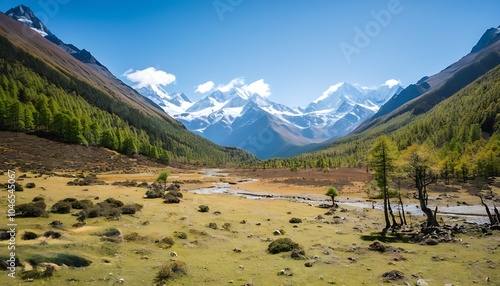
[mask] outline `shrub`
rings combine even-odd
[[[44,201],[44,197],[40,196],[37,196],[33,198],[32,202],[35,202]]]
[[[27,231],[23,234],[22,239],[25,240],[33,240],[38,238],[38,235],[36,233],[28,231]]]
[[[199,210],[197,211],[202,212],[209,212],[209,207],[205,205],[200,205],[199,208]]]
[[[175,242],[174,238],[172,237],[166,236],[168,237],[165,237],[160,240],[159,241],[160,247],[167,248],[169,248],[173,246]]]
[[[177,238],[182,239],[187,239],[187,234],[183,232],[175,232],[174,236]]]
[[[33,254],[26,260],[29,264],[35,267],[43,263],[51,262],[51,259],[48,257],[41,255],[37,254]]]
[[[170,191],[165,195],[168,196],[172,196],[180,198],[183,198],[183,194],[181,192],[177,191]]]
[[[32,182],[26,184],[26,188],[31,189],[31,188],[35,188],[36,186],[36,184]]]
[[[0,270],[8,270],[8,267],[10,267],[10,262],[8,261],[10,258],[10,256],[0,256]],[[18,257],[15,257],[15,262],[14,260],[15,267],[22,267],[24,266],[20,261]]]
[[[294,218],[296,217],[292,218],[289,220],[289,223],[302,223],[302,219],[298,218]]]
[[[46,231],[43,236],[47,238],[50,237],[54,239],[57,239],[61,237],[62,235],[61,233],[53,231],[49,230],[51,231]]]
[[[164,190],[156,189],[150,189],[146,191],[146,198],[159,198],[163,197],[164,192],[162,191]]]
[[[176,184],[171,184],[166,190],[166,191],[170,191],[179,192],[180,190],[180,185]]]
[[[124,214],[135,214],[137,210],[135,205],[129,205],[131,204],[127,205],[126,205],[121,208],[121,213]]]
[[[14,185],[15,185],[15,190],[16,192],[20,192],[24,191],[24,187],[16,182]]]
[[[127,241],[139,241],[146,240],[147,238],[147,237],[139,235],[137,232],[132,232],[125,235],[124,236],[124,240]]]
[[[171,195],[167,195],[164,200],[164,204],[165,203],[169,204],[180,203],[180,199],[177,197]]]
[[[225,223],[224,224],[222,228],[227,231],[229,231],[231,226],[231,224],[227,222]]]
[[[208,227],[215,230],[216,229],[218,228],[217,224],[213,222],[210,223],[206,226]]]
[[[114,207],[118,208],[124,206],[124,203],[122,201],[112,198],[107,198],[107,199],[103,201],[108,203]]]
[[[66,198],[60,201],[65,202],[72,204],[78,201],[76,198]]]
[[[43,201],[38,201],[30,203],[32,204],[32,205],[41,209],[45,211],[45,210],[47,206],[45,202],[46,201],[41,200]]]
[[[110,227],[112,228],[108,228],[101,232],[95,233],[95,235],[100,236],[112,237],[115,236],[120,236],[121,234],[120,230],[116,229],[118,228]]]
[[[169,261],[164,264],[160,266],[159,270],[156,275],[155,281],[157,285],[162,285],[168,281],[169,280],[174,280],[179,277],[186,275],[187,275],[187,264],[181,261]]]
[[[91,200],[85,199],[83,200],[79,200],[72,204],[72,207],[75,209],[88,209],[92,207],[93,207],[93,202]]]
[[[93,262],[87,259],[76,255],[68,254],[57,254],[49,260],[51,262],[61,266],[63,264],[64,264],[70,267],[85,267],[89,266]]]
[[[52,206],[50,210],[52,213],[56,213],[63,214],[70,213],[72,208],[70,203],[69,202],[59,201]]]
[[[20,217],[39,217],[45,214],[45,210],[38,205],[36,205],[43,202],[38,202],[36,203],[31,203],[16,205],[15,208],[17,214],[18,212]]]
[[[290,238],[279,238],[269,244],[268,248],[268,252],[272,254],[276,254],[278,253],[291,251],[295,249],[299,248],[299,245],[291,240]]]

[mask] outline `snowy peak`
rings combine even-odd
[[[147,98],[151,100],[163,109],[167,114],[171,115],[176,115],[184,112],[193,105],[190,99],[183,93],[174,93],[170,94],[163,89],[160,85],[149,85],[144,87],[136,89],[140,94]]]
[[[379,107],[389,100],[393,96],[402,90],[402,88],[397,80],[388,80],[383,85],[376,87],[365,87],[357,84],[355,85],[343,82],[330,86],[324,93],[305,108],[305,112],[314,112],[322,110],[330,110],[335,113],[340,108],[346,104],[354,105],[359,104],[371,106],[375,105]]]
[[[32,29],[39,33],[41,36],[45,37],[49,35],[54,35],[50,31],[35,15],[32,10],[28,6],[20,5],[7,11],[5,14],[14,19],[21,22]]]

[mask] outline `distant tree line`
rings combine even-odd
[[[394,143],[397,150],[402,152],[414,145],[423,146],[424,150],[433,156],[434,164],[440,177],[447,182],[454,178],[463,181],[480,177],[489,178],[500,175],[500,67],[497,67],[451,97],[443,101],[425,114],[414,115],[409,111],[392,119],[385,124],[374,127],[362,133],[348,136],[338,140],[325,150],[305,154],[290,158],[271,159],[258,163],[262,168],[290,168],[294,166],[301,168],[307,168],[360,167],[368,165],[369,151],[380,136],[386,135],[389,140]]]

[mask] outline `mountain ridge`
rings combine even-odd
[[[191,159],[204,160],[213,164],[232,161],[237,164],[244,157],[252,161],[254,157],[238,149],[218,146],[187,131],[183,125],[165,113],[160,108],[115,77],[108,77],[97,71],[90,65],[82,62],[33,30],[28,28],[20,22],[0,12],[0,28],[1,60],[19,69],[26,69],[25,75],[44,81],[53,82],[53,86],[44,86],[39,84],[31,86],[20,85],[21,89],[12,89],[7,85],[1,86],[7,97],[0,98],[0,109],[15,112],[14,107],[24,109],[29,107],[34,115],[40,113],[38,100],[50,98],[35,91],[34,88],[49,89],[60,94],[59,99],[66,98],[70,101],[80,101],[93,116],[115,116],[112,122],[98,122],[107,130],[98,130],[98,135],[102,136],[109,131],[117,134],[111,136],[120,135],[122,127],[128,137],[117,141],[121,144],[125,139],[129,139],[129,149],[119,150],[137,151],[156,158],[163,155],[171,159],[187,161]],[[90,132],[84,136],[85,128],[72,110],[64,110],[68,116],[61,114],[61,108],[53,109],[54,115],[60,114],[59,119],[75,123],[74,135],[69,134],[67,138],[99,146],[109,141],[96,141]],[[23,125],[3,125],[0,121],[0,127],[6,130],[32,128],[32,121],[26,126],[23,118]],[[36,126],[45,130],[51,128],[50,132],[58,132],[55,125],[40,125],[40,122],[35,122]],[[29,96],[24,94],[21,102],[17,94],[20,90],[24,93],[29,90]],[[92,122],[96,118],[91,118],[85,121]],[[31,102],[35,109],[26,104]],[[49,118],[50,122],[57,118]],[[44,94],[51,94],[44,90]]]
[[[315,148],[320,144],[345,135],[359,125],[363,120],[377,111],[380,105],[403,89],[397,81],[392,80],[376,87],[366,87],[344,83],[340,83],[337,89],[330,89],[304,108],[292,108],[236,86],[226,91],[216,90],[195,102],[191,102],[187,97],[173,106],[172,95],[166,94],[152,93],[144,88],[138,89],[140,93],[154,101],[175,118],[181,122],[190,130],[218,144],[226,146],[235,146],[254,151],[258,157],[265,159],[271,157],[288,157]],[[258,136],[263,128],[269,132],[277,142],[263,140]],[[265,150],[254,146],[248,146],[248,141],[259,147],[263,143],[274,151]],[[279,148],[275,147],[278,143],[284,146]],[[182,111],[181,105],[187,107]]]

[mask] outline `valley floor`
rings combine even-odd
[[[168,284],[175,285],[273,285],[387,285],[380,275],[394,269],[404,273],[404,278],[391,283],[395,285],[414,285],[419,278],[431,285],[500,285],[499,256],[500,234],[498,230],[471,229],[466,233],[456,235],[454,241],[431,246],[404,242],[388,235],[384,243],[391,247],[384,253],[368,250],[375,239],[382,239],[378,235],[382,227],[382,211],[372,207],[366,196],[372,176],[362,169],[340,169],[325,173],[315,170],[301,170],[294,172],[283,170],[202,170],[170,169],[169,183],[178,182],[184,195],[179,204],[164,204],[161,199],[144,199],[146,188],[135,186],[111,185],[116,182],[131,181],[153,183],[160,169],[150,168],[127,173],[112,171],[99,173],[97,177],[105,185],[71,186],[67,184],[82,173],[78,171],[64,172],[58,171],[42,174],[15,170],[19,184],[35,183],[35,187],[16,193],[16,204],[29,203],[35,196],[43,196],[49,208],[58,201],[69,197],[100,202],[107,198],[115,198],[127,204],[138,203],[143,205],[143,209],[132,216],[124,214],[119,220],[88,218],[84,227],[72,227],[77,221],[75,215],[50,213],[49,217],[29,218],[16,218],[17,227],[16,255],[23,263],[35,254],[50,256],[60,253],[75,254],[93,261],[89,267],[60,269],[50,278],[27,282],[20,279],[22,268],[17,269],[17,279],[8,278],[8,271],[2,271],[2,285],[145,285],[154,285],[154,279],[159,268],[165,261],[178,260],[186,263],[188,274]],[[467,185],[438,185],[432,190],[430,201],[444,208],[459,205],[479,205],[478,199]],[[306,252],[303,260],[292,259],[289,252],[278,254],[267,254],[268,243],[280,237],[287,237],[300,244]],[[338,199],[340,208],[331,215],[317,205],[332,202],[323,194],[330,183],[344,190]],[[97,234],[111,227],[117,228],[125,237],[125,241],[117,242],[103,241]],[[27,231],[41,234],[50,230],[56,230],[62,233],[62,238],[38,238],[34,240],[22,240],[21,236]],[[0,228],[7,228],[7,192],[0,192]],[[438,215],[442,224],[466,224],[462,215]],[[409,214],[409,223],[416,227],[424,218],[417,213]],[[173,237],[175,242],[171,247],[155,242],[165,237]],[[8,256],[7,241],[0,241],[0,256]],[[404,201],[408,206],[415,203],[409,191]],[[55,229],[48,224],[56,220],[62,221],[62,225]],[[209,206],[209,212],[198,212],[199,205]],[[498,186],[492,186],[492,192],[498,197],[500,193]],[[288,221],[292,218],[300,218],[302,223],[293,224]],[[0,180],[5,184],[8,180],[6,169]],[[275,237],[274,230],[279,230],[282,234]],[[175,237],[184,232],[187,238]],[[131,239],[133,233],[137,233],[136,239]],[[411,190],[411,184],[403,186]],[[72,214],[79,212],[73,208]]]

